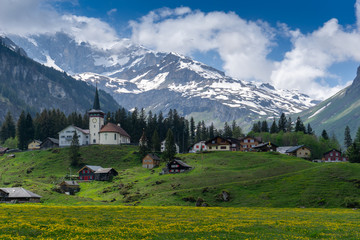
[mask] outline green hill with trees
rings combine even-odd
[[[142,168],[138,148],[134,146],[106,146],[94,145],[80,148],[80,162],[78,167],[71,166],[69,148],[34,151],[15,153],[15,159],[8,155],[0,156],[0,187],[7,187],[21,186],[43,196],[42,201],[46,204],[62,204],[77,205],[98,204],[159,206],[167,205],[195,206],[196,202],[201,200],[212,206],[237,206],[290,207],[360,207],[360,165],[355,163],[315,163],[305,160],[275,153],[218,152],[197,154],[181,154],[177,156],[195,169],[187,173],[159,175],[160,169],[166,165],[164,161],[161,167],[153,170]],[[56,192],[56,185],[63,180],[65,176],[71,174],[76,175],[80,167],[85,164],[115,168],[120,174],[110,182],[86,182],[80,183],[81,191],[73,197]]]

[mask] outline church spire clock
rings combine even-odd
[[[96,87],[95,96],[93,105],[93,109],[92,109],[88,112],[89,116],[89,124],[90,140],[90,144],[99,144],[100,140],[100,137],[99,132],[104,124],[104,117],[105,113],[100,109],[100,104],[98,90],[96,85]]]

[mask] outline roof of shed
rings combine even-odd
[[[16,188],[0,188],[0,190],[1,190],[9,194],[8,198],[39,198],[43,197],[41,196],[23,188],[19,187],[14,187]]]
[[[101,128],[100,133],[105,132],[112,132],[119,133],[121,135],[126,136],[130,138],[130,135],[122,128],[120,126],[113,123],[109,123],[107,124]]]

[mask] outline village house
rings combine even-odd
[[[95,180],[98,181],[112,181],[113,177],[118,175],[118,173],[115,169],[111,168],[101,168],[96,171],[95,172]]]
[[[240,138],[240,151],[246,152],[251,151],[252,151],[254,147],[258,146],[262,141],[261,142],[261,138],[254,138],[249,136],[245,136],[247,137]]]
[[[64,181],[59,184],[60,190],[64,193],[71,195],[73,195],[78,192],[80,191],[80,187],[77,181]]]
[[[228,140],[222,137],[218,136],[205,142],[208,151],[230,151],[232,143]]]
[[[311,150],[307,147],[303,145],[298,145],[300,146],[292,146],[277,148],[277,150],[278,152],[286,154],[290,156],[293,156],[306,159],[310,159],[311,155]]]
[[[152,153],[151,153],[149,154],[148,154],[143,158],[142,163],[142,167],[146,168],[151,169],[160,165],[160,158],[156,155]]]
[[[40,146],[42,142],[39,140],[34,140],[28,144],[28,150],[39,150],[40,148]]]
[[[253,146],[253,151],[258,152],[276,152],[276,150],[278,147],[278,146],[270,142],[266,142],[261,144],[260,144],[254,147]]]
[[[71,125],[59,132],[59,146],[62,147],[70,146],[74,135],[75,133],[76,132],[78,136],[80,146],[87,145],[89,144],[89,130],[85,130],[75,126]]]
[[[59,146],[59,140],[57,139],[48,137],[48,138],[45,139],[40,145],[40,149],[41,149],[58,148]]]
[[[165,140],[161,142],[161,152],[164,152],[166,149],[166,140]],[[179,147],[175,142],[176,152],[177,153],[179,153]]]
[[[123,129],[120,126],[120,124],[117,125],[112,123],[109,123],[104,126],[103,126],[99,132],[100,137],[99,142],[99,144],[108,145],[112,145],[129,144],[130,142],[130,137],[128,133]]]
[[[322,161],[325,162],[343,162],[348,161],[347,157],[344,156],[343,157],[341,152],[335,149],[333,149],[323,154]]]
[[[192,167],[182,161],[178,159],[175,159],[171,161],[167,164],[167,172],[171,174],[176,173],[181,173],[192,169]]]
[[[118,173],[115,169],[111,168],[103,168],[100,166],[99,166],[86,165],[78,171],[79,176],[79,180],[90,181],[94,180],[99,181],[111,181],[113,177],[118,175]]]
[[[95,172],[103,167],[99,166],[86,165],[78,171],[79,176],[79,180],[84,180],[86,181],[91,180],[95,180]]]
[[[241,143],[239,139],[233,138],[227,138],[227,140],[231,142],[230,150],[233,151],[239,151],[241,146]]]
[[[196,143],[189,147],[189,153],[196,153],[202,151],[207,151],[207,147],[205,143],[205,141],[201,141],[197,143]]]
[[[16,187],[12,188],[0,188],[0,201],[3,202],[7,202],[16,201],[20,203],[29,202],[40,202],[41,196],[23,188],[19,187]]]

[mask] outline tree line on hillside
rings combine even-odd
[[[148,141],[148,145],[156,151],[160,151],[160,144],[166,137],[168,129],[171,129],[174,137],[174,141],[178,144],[181,152],[186,152],[189,146],[199,141],[207,140],[216,136],[232,137],[236,138],[242,136],[242,131],[235,121],[230,125],[226,122],[223,129],[217,130],[213,124],[206,126],[204,121],[199,121],[196,125],[193,117],[189,121],[179,115],[176,109],[170,109],[166,118],[162,112],[154,114],[150,111],[146,114],[144,109],[138,110],[136,107],[133,112],[126,111],[123,107],[114,112],[108,112],[105,116],[105,124],[109,122],[119,124],[131,137],[131,142],[137,144],[144,130]],[[89,129],[89,119],[88,114],[81,114],[74,112],[66,116],[60,109],[44,110],[40,113],[36,113],[34,117],[29,113],[23,111],[17,121],[13,119],[12,114],[8,112],[1,126],[0,133],[0,140],[3,145],[13,148],[17,147],[22,150],[26,149],[29,142],[35,139],[42,141],[48,137],[58,138],[58,133],[69,125],[73,125],[85,129]]]
[[[208,140],[216,136],[221,136],[225,138],[239,138],[244,136],[242,130],[234,120],[230,125],[225,121],[223,129],[216,129],[213,124],[207,127],[204,121],[200,121],[196,123],[192,117],[188,120],[178,114],[177,109],[170,109],[166,118],[162,112],[154,114],[150,111],[146,114],[144,109],[138,110],[136,107],[133,112],[126,111],[123,107],[114,112],[108,112],[105,116],[105,124],[109,122],[120,124],[131,137],[131,142],[135,144],[138,143],[143,133],[145,134],[148,148],[152,151],[160,151],[160,144],[166,137],[170,128],[175,143],[179,145],[180,152],[186,152],[189,146],[197,142]],[[43,141],[46,137],[58,138],[58,134],[61,130],[70,125],[74,125],[84,129],[88,129],[89,119],[87,114],[81,114],[74,112],[66,116],[62,111],[53,109],[49,110],[45,109],[41,113],[37,113],[34,117],[29,113],[23,111],[15,124],[15,122],[10,112],[8,112],[1,126],[0,133],[0,140],[4,146],[9,146],[12,148],[26,149],[29,142],[35,139]],[[261,137],[264,142],[270,141],[279,146],[287,146],[303,144],[311,148],[313,158],[321,158],[323,153],[333,148],[341,150],[338,142],[333,133],[330,138],[325,129],[318,138],[314,133],[310,125],[305,126],[299,116],[294,124],[283,112],[277,122],[275,117],[270,127],[266,121],[259,121],[253,124],[252,131],[247,135]],[[345,145],[348,149],[347,153],[351,161],[360,161],[360,131],[360,127],[354,141],[352,141],[348,126],[345,130]]]

